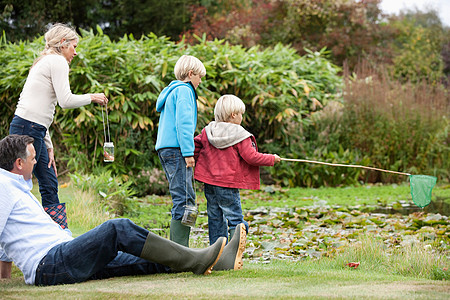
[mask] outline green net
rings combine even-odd
[[[416,205],[422,208],[426,206],[431,203],[432,190],[436,183],[437,179],[436,177],[424,175],[410,175],[410,188],[413,201]]]

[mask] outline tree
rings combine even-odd
[[[397,79],[405,81],[419,82],[425,80],[431,83],[438,83],[446,77],[444,73],[446,52],[446,46],[450,41],[449,35],[450,30],[443,27],[436,10],[425,11],[413,10],[409,10],[397,16],[390,17],[389,25],[396,30],[393,42],[394,58],[391,67],[393,75]]]
[[[0,0],[0,31],[5,31],[9,41],[29,40],[44,32],[50,23],[61,22],[70,24],[77,28],[89,29],[94,28],[98,25],[113,39],[117,39],[126,34],[133,34],[136,38],[153,32],[158,35],[165,35],[177,40],[182,32],[188,30],[191,17],[189,7],[198,1],[194,0],[170,0],[166,1],[152,0],[33,0],[26,1],[22,0]]]
[[[207,7],[196,7],[193,14],[192,29],[187,34],[191,42],[193,33],[201,37],[205,31],[208,39],[222,38],[236,44],[242,44],[247,47],[258,43],[267,46],[280,42],[284,44],[290,44],[301,54],[305,54],[305,48],[316,51],[325,47],[331,50],[333,61],[341,66],[345,60],[351,65],[355,65],[359,59],[369,57],[378,60],[390,60],[389,44],[385,42],[391,40],[391,30],[381,22],[383,16],[379,7],[380,0],[282,0],[278,1],[260,0],[234,0],[235,5],[224,11],[211,13]],[[224,1],[214,1],[219,4]]]

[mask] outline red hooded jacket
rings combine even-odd
[[[213,185],[224,187],[244,189],[260,189],[260,181],[259,166],[274,166],[274,156],[271,154],[264,154],[257,151],[256,141],[253,135],[249,134],[249,136],[231,146],[221,149],[214,147],[209,141],[205,128],[202,133],[194,138],[195,146],[194,156],[196,163],[194,178],[198,181]]]

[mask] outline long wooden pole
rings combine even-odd
[[[393,171],[376,168],[359,165],[349,165],[343,164],[329,163],[317,161],[300,159],[295,159],[281,158],[282,161],[302,162],[306,163],[310,163],[326,165],[332,166],[345,167],[350,167],[367,169],[391,173],[409,176],[412,174],[401,172]]]

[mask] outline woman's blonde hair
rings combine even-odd
[[[35,61],[33,65],[37,63],[43,56],[51,54],[57,54],[61,55],[61,50],[62,46],[68,45],[71,41],[75,40],[79,41],[79,37],[74,28],[67,25],[59,23],[56,23],[50,27],[48,31],[44,35],[45,42],[45,46],[44,50],[40,54],[40,55]],[[63,38],[66,41],[61,42]]]
[[[214,109],[215,121],[218,122],[228,122],[231,117],[232,113],[239,113],[244,114],[245,110],[245,105],[241,99],[236,96],[232,95],[222,95],[218,100],[216,104]]]
[[[206,70],[202,62],[197,58],[193,56],[187,55],[182,55],[178,60],[175,66],[174,71],[175,76],[177,80],[183,81],[188,77],[189,71],[193,71],[194,74],[202,77],[206,75]]]

